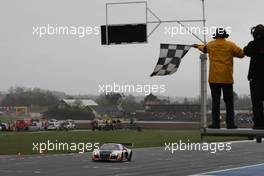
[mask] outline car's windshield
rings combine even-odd
[[[121,149],[120,145],[116,144],[104,144],[99,148],[102,150],[121,150]]]

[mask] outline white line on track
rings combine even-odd
[[[222,172],[234,170],[249,168],[259,166],[264,166],[264,163],[258,163],[260,164],[250,165],[244,166],[231,168],[227,169],[225,169],[213,171],[202,173],[191,175],[188,176],[211,176],[207,174],[212,174]]]

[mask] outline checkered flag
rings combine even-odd
[[[182,58],[184,57],[191,47],[190,45],[169,44],[168,44],[160,44],[160,56],[157,64],[151,76],[159,76],[170,75],[176,72],[180,64]]]

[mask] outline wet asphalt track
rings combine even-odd
[[[197,152],[183,151],[172,154],[164,151],[164,148],[154,148],[134,149],[133,158],[132,162],[113,163],[105,162],[92,162],[91,160],[90,153],[78,154],[56,155],[23,156],[19,157],[15,156],[0,156],[0,175],[3,176],[78,176],[103,176],[107,175],[116,176],[140,176],[144,175],[159,176],[182,176],[217,170],[250,165],[264,163],[264,144],[258,144],[254,142],[244,142],[242,143],[233,143],[231,152],[219,152],[216,154],[210,154],[207,152]]]

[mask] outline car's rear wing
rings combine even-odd
[[[120,144],[121,144],[126,147],[132,147],[133,149],[134,145],[133,143],[127,143],[113,142],[105,142],[102,144],[107,143]]]
[[[132,143],[120,143],[123,145],[129,147],[134,147],[134,144]]]

